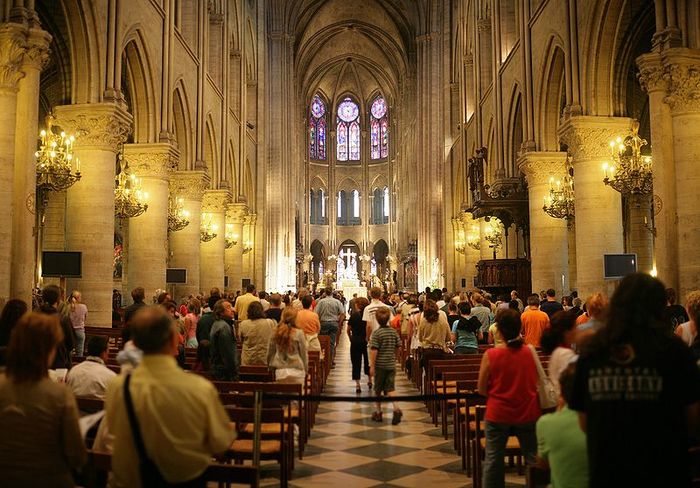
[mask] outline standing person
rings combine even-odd
[[[48,315],[55,315],[59,318],[59,322],[63,333],[63,340],[58,346],[50,369],[60,369],[65,368],[70,369],[72,362],[70,354],[74,347],[74,342],[73,330],[68,314],[59,314],[59,309],[62,293],[60,288],[55,285],[48,285],[42,289],[42,298],[43,304],[41,308],[41,312]]]
[[[666,294],[666,306],[664,312],[664,318],[673,332],[681,324],[689,321],[689,317],[685,308],[681,305],[676,303],[677,299],[677,295],[674,288],[668,288],[665,290]]]
[[[303,309],[297,312],[295,323],[296,327],[302,330],[306,336],[308,349],[312,351],[321,351],[320,340],[319,342],[318,336],[321,331],[321,323],[319,317],[311,308],[313,301],[311,295],[304,295],[301,300]]]
[[[87,356],[85,360],[70,369],[66,378],[66,382],[76,396],[103,399],[108,386],[117,375],[104,365],[108,357],[108,351],[109,345],[107,337],[103,336],[92,336],[88,342],[87,347]]]
[[[550,325],[549,316],[540,310],[540,304],[539,297],[534,294],[529,296],[527,301],[528,305],[527,309],[523,312],[520,318],[525,343],[533,346],[539,348],[541,344],[541,337],[543,333]]]
[[[337,341],[338,333],[342,326],[345,319],[345,308],[339,299],[333,297],[332,292],[332,288],[329,287],[325,289],[325,297],[318,301],[314,310],[318,315],[320,322],[320,335],[325,335],[330,337],[331,355],[332,364],[334,364],[335,352]]]
[[[215,321],[212,326],[210,334],[210,345],[211,367],[212,376],[216,379],[222,381],[236,381],[238,377],[239,364],[237,355],[236,340],[236,336],[233,330],[233,321],[234,311],[230,301],[223,299],[219,299],[214,306],[213,313]]]
[[[276,293],[274,293],[269,296],[270,307],[265,311],[265,317],[272,319],[277,323],[280,321],[282,312],[282,296]]]
[[[451,341],[451,331],[444,314],[439,313],[437,305],[432,299],[426,299],[423,308],[423,313],[420,321],[418,333],[420,343],[423,350],[423,354],[421,359],[424,371],[427,367],[430,360],[443,358],[447,347],[447,342]]]
[[[195,298],[188,301],[187,309],[188,313],[184,318],[185,342],[185,347],[190,348],[196,348],[198,344],[197,333],[198,322],[200,317],[201,305],[199,300]]]
[[[364,360],[364,372],[368,379],[368,387],[372,386],[369,366],[366,331],[367,331],[366,324],[362,319],[364,309],[370,302],[364,297],[357,297],[353,303],[354,307],[349,318],[347,332],[350,339],[350,355],[352,366],[352,378],[356,383],[356,393],[361,393],[361,368]]]
[[[196,337],[198,344],[205,340],[210,342],[211,329],[215,320],[213,310],[216,303],[220,298],[216,295],[210,295],[207,301],[207,307],[204,312],[198,320],[196,331]]]
[[[202,487],[206,484],[198,479],[209,465],[213,456],[225,452],[235,437],[217,391],[210,381],[197,375],[189,374],[178,367],[174,358],[177,350],[177,334],[171,318],[161,307],[147,307],[138,311],[133,319],[132,327],[134,342],[144,354],[141,364],[128,375],[120,375],[109,386],[105,402],[107,428],[114,436],[111,487],[147,487],[141,476],[140,466],[148,460],[152,463],[155,477],[165,480],[157,485],[185,483],[191,487]]]
[[[78,422],[78,410],[74,395],[65,384],[57,383],[49,379],[47,365],[51,363],[59,345],[63,342],[63,334],[57,314],[28,313],[22,316],[10,339],[5,375],[0,376],[0,430],[2,434],[0,445],[0,472],[2,476],[2,485],[10,487],[71,488],[75,485],[70,470],[83,466],[86,460],[86,452]]]
[[[546,291],[546,297],[545,301],[540,304],[540,310],[548,315],[550,319],[554,313],[564,310],[564,308],[562,304],[556,300],[556,293],[554,289],[551,288]]]
[[[255,284],[248,284],[246,288],[246,293],[238,297],[235,301],[235,305],[233,309],[235,317],[240,321],[247,319],[247,310],[249,305],[254,302],[259,301],[258,297],[255,294]]]
[[[487,398],[485,421],[486,448],[483,475],[483,488],[504,487],[505,475],[504,457],[508,438],[513,435],[517,436],[522,453],[528,463],[536,462],[537,442],[535,431],[535,423],[541,414],[538,396],[538,374],[532,348],[525,346],[520,334],[521,326],[520,317],[517,311],[506,308],[499,313],[498,328],[508,347],[488,349],[483,355],[479,373],[478,392]]]
[[[7,353],[7,349],[10,339],[12,331],[15,327],[21,318],[28,310],[28,306],[24,301],[17,299],[10,299],[5,305],[0,316],[0,367],[4,367],[6,363]]]
[[[579,334],[578,343],[604,326],[605,314],[608,307],[608,300],[606,296],[599,292],[592,295],[587,299],[585,308],[586,312],[579,316],[576,320],[577,329]]]
[[[482,338],[482,334],[479,320],[475,317],[471,316],[471,307],[468,302],[459,303],[459,310],[460,314],[456,320],[452,322],[452,341],[455,345],[454,354],[478,354],[478,340]]]
[[[249,318],[239,323],[238,330],[239,336],[242,343],[241,360],[241,365],[267,365],[267,356],[269,344],[277,325],[275,320],[266,318],[263,309],[263,305],[258,302],[254,302],[249,305],[247,312]]]
[[[400,345],[400,339],[397,332],[388,325],[391,313],[387,307],[376,310],[375,317],[380,327],[372,335],[370,345],[371,350],[370,357],[370,367],[371,375],[374,379],[374,391],[378,398],[383,394],[390,397],[395,396],[396,351]],[[397,402],[393,402],[393,408],[392,425],[397,425],[401,422],[402,412]],[[377,401],[375,411],[372,415],[372,421],[382,422],[382,413],[381,402]]]
[[[541,339],[542,351],[551,356],[548,365],[548,375],[557,392],[560,393],[559,377],[571,362],[575,359],[576,355],[572,348],[576,344],[577,334],[575,321],[576,319],[575,314],[571,311],[565,312],[558,312],[554,314],[551,320],[551,327],[544,332]]]
[[[306,341],[303,331],[295,326],[297,311],[292,307],[288,307],[283,310],[281,320],[270,342],[268,351],[267,362],[270,367],[275,368],[275,381],[282,383],[291,383],[304,384],[308,367],[308,355],[306,347]]]
[[[270,298],[268,293],[264,291],[259,291],[258,296],[260,302],[263,307],[263,312],[265,312],[269,309],[270,305],[270,302],[266,299]]]
[[[87,306],[81,302],[81,293],[75,289],[71,294],[68,300],[68,312],[75,339],[75,354],[82,357],[85,343],[85,324],[88,311]]]
[[[379,325],[375,317],[376,311],[381,308],[390,308],[381,301],[382,293],[382,289],[378,287],[374,287],[370,289],[371,303],[365,307],[363,314],[362,320],[366,322],[367,326],[367,340],[371,340],[371,335],[373,331],[379,328]]]
[[[518,294],[516,290],[512,290],[510,294],[511,300],[515,300],[517,302],[518,306],[517,305],[517,310],[522,313],[524,309],[524,305],[522,300],[520,299]]]
[[[485,305],[488,301],[479,293],[473,293],[471,297],[471,315],[476,317],[481,322],[481,330],[483,334],[488,334],[488,331],[491,324],[491,309]]]
[[[145,291],[143,287],[136,287],[131,292],[133,303],[124,309],[124,328],[122,333],[124,343],[131,339],[129,336],[130,332],[130,323],[133,316],[138,310],[146,305],[144,302],[145,296]]]
[[[686,298],[686,309],[688,313],[689,319],[687,322],[681,324],[676,328],[675,333],[685,343],[689,346],[691,346],[698,334],[698,320],[700,320],[700,291],[691,291]]]
[[[663,283],[647,274],[638,273],[625,276],[612,296],[605,326],[599,329],[584,346],[577,362],[573,393],[569,408],[578,412],[580,427],[586,432],[589,461],[590,486],[600,488],[628,486],[641,487],[690,487],[690,466],[688,454],[688,435],[696,434],[700,415],[700,373],[688,347],[672,335],[664,313],[666,298]]]

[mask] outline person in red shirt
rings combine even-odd
[[[522,332],[525,343],[538,348],[540,347],[542,333],[550,326],[550,322],[549,317],[546,313],[539,310],[539,297],[534,294],[529,296],[527,301],[528,305],[527,309],[523,312],[520,318],[522,325]]]
[[[504,309],[500,312],[497,327],[508,347],[488,349],[483,356],[479,372],[478,393],[487,397],[485,420],[485,431],[486,443],[483,476],[483,486],[487,488],[504,486],[505,476],[504,458],[509,436],[517,436],[523,455],[528,463],[536,462],[537,442],[535,425],[541,414],[538,396],[538,376],[533,349],[525,345],[520,335],[521,320],[517,311],[510,309]]]

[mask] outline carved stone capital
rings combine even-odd
[[[253,213],[248,213],[244,218],[244,224],[250,226],[255,226],[257,219],[257,215]]]
[[[23,62],[23,69],[33,69],[41,71],[48,64],[50,51],[49,47],[52,37],[50,34],[42,29],[30,29],[27,40],[27,47]]]
[[[226,219],[227,223],[245,224],[245,217],[248,213],[248,208],[246,204],[242,203],[232,203],[227,206],[226,215]]]
[[[170,143],[156,143],[154,144],[128,144],[124,146],[124,155],[129,167],[137,176],[167,180],[170,178],[170,173],[176,169],[179,157],[179,153]]]
[[[169,186],[170,192],[174,196],[184,198],[188,200],[201,201],[206,190],[209,186],[210,182],[209,176],[204,171],[176,171],[171,174]]]
[[[610,159],[610,151],[609,142],[619,136],[623,136],[629,133],[631,125],[631,119],[624,117],[575,116],[568,119],[559,127],[559,139],[568,146],[569,153],[573,156],[574,161],[596,160]]]
[[[474,57],[472,53],[470,53],[463,56],[463,64],[468,68],[472,67],[474,62]]]
[[[203,195],[202,202],[202,211],[210,213],[221,213],[226,211],[226,208],[230,200],[230,194],[228,190],[216,189],[218,190],[206,190]]]
[[[84,148],[101,149],[116,153],[120,144],[124,142],[131,130],[132,117],[125,109],[118,105],[110,103],[97,103],[93,104],[81,104],[57,106],[55,112],[57,123],[64,130],[75,135],[76,139],[75,149]]]
[[[518,161],[518,168],[526,175],[529,186],[548,184],[550,177],[558,178],[564,176],[567,170],[566,167],[567,153],[563,152],[529,152],[521,156]]]
[[[664,100],[674,113],[700,112],[700,51],[684,48],[676,48],[664,53],[663,58],[664,69],[663,78],[668,83],[667,95]]]
[[[490,32],[491,28],[491,19],[489,18],[485,18],[477,20],[477,31],[480,33],[486,33]]]
[[[0,89],[13,91],[17,91],[17,84],[24,74],[21,68],[26,51],[26,29],[18,24],[10,23],[5,23],[0,25]]]
[[[663,77],[663,68],[660,57],[658,53],[648,53],[642,55],[637,58],[636,62],[639,69],[639,73],[638,78],[641,85],[644,90],[649,93],[656,91],[666,90],[666,82]]]

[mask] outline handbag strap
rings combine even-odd
[[[127,409],[127,413],[131,430],[138,453],[139,457],[143,460],[149,459],[145,447],[138,421],[136,417],[129,388],[131,378],[131,374],[126,376],[124,384],[124,397]]]
[[[542,366],[536,351],[534,347],[532,345],[528,345],[534,360],[539,379],[543,380],[547,377]]]

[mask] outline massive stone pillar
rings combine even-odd
[[[0,108],[0,124],[3,128],[0,132],[0,208],[9,211],[13,205],[14,182],[15,138],[18,84],[23,75],[21,68],[26,50],[25,37],[25,30],[21,25],[10,23],[0,24]],[[0,227],[0,303],[7,301],[11,295],[12,257],[13,227],[8,220]]]
[[[527,177],[529,197],[530,246],[532,292],[537,292],[542,289],[555,288],[558,297],[568,292],[569,282],[568,247],[567,224],[566,220],[551,217],[543,211],[544,199],[549,196],[550,178],[561,179],[566,175],[566,153],[560,152],[527,152],[520,157],[519,168]],[[561,283],[564,275],[564,284]]]
[[[178,171],[171,174],[170,183],[170,193],[173,198],[183,198],[183,208],[189,213],[189,224],[182,230],[169,233],[170,254],[169,267],[176,268],[183,268],[187,270],[187,284],[175,285],[173,298],[179,301],[183,297],[196,294],[203,291],[200,286],[200,230],[202,207],[202,200],[205,189],[209,187],[209,177],[204,171]]]
[[[627,230],[627,248],[628,252],[637,254],[637,267],[640,272],[650,273],[653,268],[653,249],[651,205],[651,195],[637,195],[629,198],[628,205]]]
[[[242,291],[243,263],[243,251],[245,246],[244,237],[244,222],[247,211],[247,206],[243,203],[234,203],[227,206],[226,219],[227,232],[229,229],[235,244],[226,250],[225,254],[226,274],[229,278],[228,285],[228,289],[233,292],[240,290]]]
[[[629,134],[631,122],[628,118],[610,117],[574,116],[566,120],[559,129],[560,136],[573,158],[574,176],[576,244],[577,284],[579,295],[583,298],[597,291],[612,292],[612,286],[608,286],[604,280],[604,254],[624,252],[622,223],[621,198],[619,193],[603,183],[603,163],[610,163],[611,157],[609,142],[619,136]]]
[[[228,190],[205,190],[202,202],[202,213],[206,213],[211,215],[211,223],[217,228],[216,232],[216,237],[208,242],[200,242],[200,287],[206,295],[212,287],[216,287],[223,291],[224,287],[224,268],[225,264],[224,260],[225,246],[225,219],[226,207],[230,198]]]
[[[700,50],[676,48],[663,52],[664,76],[668,83],[665,101],[671,109],[673,141],[673,159],[675,163],[676,189],[675,195],[677,212],[676,231],[676,241],[678,245],[679,288],[682,296],[686,293],[700,288],[700,262],[698,258],[700,231],[700,206],[697,201],[697,189],[700,184],[700,173],[697,168],[700,157],[700,99],[696,88],[700,85]],[[654,160],[654,171],[658,166]]]
[[[167,143],[158,143],[154,144],[130,144],[125,146],[124,154],[131,172],[141,179],[142,190],[148,194],[148,209],[142,215],[129,219],[128,266],[128,290],[140,286],[144,288],[147,296],[153,295],[157,289],[166,289],[166,268],[168,259],[168,228],[169,179],[171,170],[176,163],[178,155],[173,146]]]
[[[66,207],[66,251],[82,251],[82,278],[68,280],[68,288],[80,290],[89,311],[88,319],[90,325],[111,327],[114,236],[114,189],[116,154],[120,143],[124,142],[131,126],[131,115],[120,106],[109,103],[96,103],[59,106],[55,108],[57,123],[66,131],[76,135],[74,155],[81,160],[82,179],[67,190]]]
[[[259,289],[263,289],[262,284],[254,283],[255,276],[254,275],[255,253],[256,248],[255,243],[256,229],[257,215],[249,212],[244,219],[243,235],[245,239],[244,246],[242,264],[242,277],[245,279],[250,279]],[[275,291],[281,291],[284,289],[278,289]]]

